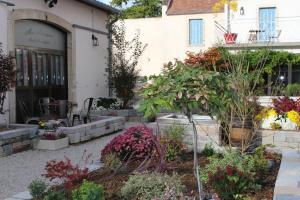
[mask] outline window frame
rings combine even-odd
[[[205,45],[205,28],[204,19],[202,18],[192,18],[188,20],[188,45],[192,47],[203,46]],[[194,44],[191,43],[191,23],[192,21],[196,21],[197,20],[201,21],[200,34],[200,43]]]

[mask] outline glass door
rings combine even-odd
[[[262,42],[268,42],[272,40],[272,38],[275,38],[276,30],[275,31],[276,25],[276,8],[260,8],[259,11],[259,31],[260,29],[259,40]]]
[[[62,51],[46,50],[22,47],[16,48],[16,52],[17,84],[16,88],[17,104],[17,114],[18,112],[18,105],[26,105],[26,110],[29,110],[29,115],[34,116],[40,116],[40,111],[38,103],[40,98],[49,97],[54,98],[58,100],[67,100],[67,81],[65,75],[67,73],[65,53]],[[19,122],[23,121],[24,116],[17,116]]]

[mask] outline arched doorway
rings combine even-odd
[[[59,100],[66,100],[68,99],[67,60],[66,41],[67,33],[58,28],[40,21],[34,20],[17,20],[15,23],[15,44],[16,66],[17,71],[16,94],[17,122],[24,122],[24,106],[25,104],[27,114],[31,116],[37,116],[41,115],[41,109],[39,105],[40,98],[53,98]]]

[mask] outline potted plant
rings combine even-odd
[[[231,30],[230,18],[231,16],[230,10],[235,11],[237,10],[237,1],[235,0],[219,0],[218,2],[214,4],[213,9],[214,12],[218,12],[222,10],[225,6],[227,9],[227,29],[225,33],[224,34],[225,43],[228,44],[235,44],[238,34],[236,33],[232,33]]]
[[[69,144],[69,139],[66,134],[62,133],[50,132],[46,132],[40,136],[40,139],[37,144],[37,149],[52,150],[56,150],[67,147]]]

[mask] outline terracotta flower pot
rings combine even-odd
[[[246,128],[232,128],[232,130],[230,134],[231,141],[234,142],[240,142],[248,140],[251,135],[252,129]]]
[[[236,42],[237,36],[239,36],[235,33],[225,33],[224,35],[225,43],[228,44],[235,44]]]

